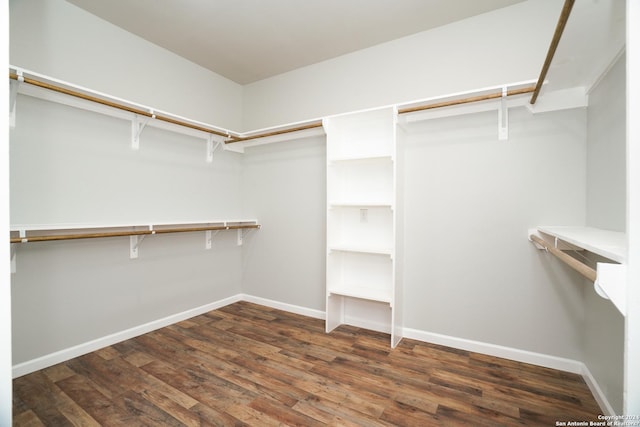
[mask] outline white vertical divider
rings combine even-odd
[[[12,367],[11,308],[11,279],[9,259],[10,255],[9,234],[9,156],[8,140],[4,138],[0,152],[0,210],[0,239],[5,243],[0,246],[0,257],[3,261],[0,265],[0,425],[7,426],[12,425]],[[9,62],[8,44],[9,28],[9,19],[8,14],[9,6],[7,0],[0,0],[0,32],[0,58],[6,70]],[[0,102],[0,134],[9,135],[9,110],[8,101]],[[5,84],[0,86],[0,99],[9,100],[9,85]]]
[[[627,132],[627,224],[628,253],[627,258],[628,262],[627,271],[627,314],[625,318],[625,333],[624,414],[632,416],[640,416],[640,166],[640,123],[637,119],[640,115],[640,28],[637,24],[640,20],[640,3],[636,0],[627,0],[627,13],[626,20],[627,42],[626,49],[627,59],[627,114],[626,118]]]

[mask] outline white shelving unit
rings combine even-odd
[[[556,226],[541,226],[537,230],[539,236],[553,247],[559,249],[565,249],[584,250],[612,261],[610,262],[597,262],[596,277],[594,288],[601,297],[609,299],[622,314],[626,316],[626,285],[627,239],[625,233],[606,230],[590,227]]]
[[[400,233],[399,215],[400,203],[397,174],[398,167],[397,112],[393,107],[327,118],[323,123],[327,136],[327,246],[326,329],[328,333],[341,324],[350,324],[390,333],[392,347],[396,346],[402,338],[401,309],[401,270],[397,264]]]

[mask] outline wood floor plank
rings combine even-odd
[[[578,375],[404,338],[396,349],[389,348],[389,335],[343,325],[326,335],[323,321],[246,302],[239,302],[39,371],[14,379],[13,426],[54,426],[77,425],[133,426],[137,425],[180,426],[265,426],[288,425],[313,426],[439,426],[443,425],[514,426],[549,426],[560,420],[596,421],[601,411],[582,378]]]
[[[189,410],[200,418],[200,426],[224,426],[243,427],[249,425],[225,412],[217,410],[203,404],[198,404]]]
[[[114,402],[111,398],[106,396],[99,391],[89,379],[81,375],[75,375],[55,383],[86,412],[101,425],[126,425],[126,422],[130,421],[130,416],[121,410]],[[52,420],[47,418],[46,421],[48,425],[56,425]]]
[[[27,410],[19,413],[13,417],[13,424],[15,425],[27,427],[33,427],[46,426],[42,422],[32,410]]]
[[[310,427],[323,427],[322,423],[306,415],[286,406],[279,405],[275,405],[273,401],[262,397],[257,397],[249,406],[253,409],[269,415],[284,424],[289,426]]]
[[[63,379],[67,378],[76,374],[74,371],[64,364],[59,364],[43,369],[42,372],[46,375],[48,379],[54,383]]]
[[[401,426],[419,427],[426,426],[424,427],[447,425],[441,423],[436,417],[431,414],[421,411],[414,407],[397,402],[395,402],[388,406],[380,418],[392,425]]]
[[[354,409],[339,402],[322,398],[317,396],[310,396],[308,399],[299,401],[293,408],[329,425],[340,424],[338,423],[343,422],[347,425],[353,424],[380,427],[387,427],[392,425],[382,420],[378,417],[373,417],[366,414],[359,410]]]
[[[28,405],[28,406],[40,420],[53,423],[61,426],[72,425],[65,413],[73,412],[74,402],[55,384],[41,371],[39,371],[25,376],[18,386],[14,388],[14,392],[22,402]],[[78,413],[83,412],[78,408]]]

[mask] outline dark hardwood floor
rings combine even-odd
[[[390,349],[388,335],[347,326],[325,335],[323,321],[244,302],[240,302],[16,379],[13,388],[14,425],[67,426],[120,425],[196,426],[203,425],[390,426],[470,425],[476,426],[521,425],[555,426],[557,421],[596,421],[600,409],[580,376],[516,362],[406,339],[394,350]]]

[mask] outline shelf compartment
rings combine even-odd
[[[380,300],[380,295],[391,295],[393,287],[393,265],[391,257],[387,254],[383,254],[367,252],[341,251],[332,251],[327,256],[327,288],[329,293],[336,293],[336,290],[340,290],[340,294],[352,296],[361,295],[364,299],[364,295],[379,296],[374,300]],[[390,297],[385,297],[382,301],[387,301]]]
[[[331,159],[338,158],[349,158],[383,156],[388,156],[392,154],[394,149],[395,127],[395,117],[393,108],[389,107],[356,114],[328,117],[323,123],[329,139],[327,157]]]
[[[349,286],[341,287],[337,286],[329,289],[328,294],[355,298],[391,304],[392,300],[391,290],[384,290],[372,289],[367,286]]]
[[[329,210],[327,227],[328,247],[337,249],[360,248],[373,248],[372,252],[390,253],[393,246],[393,212],[389,206],[376,207],[368,206],[337,206]]]
[[[341,201],[353,203],[360,203],[391,204],[393,200],[393,162],[384,158],[373,161],[343,162],[335,163],[328,167],[327,174],[327,192],[329,200]]]

